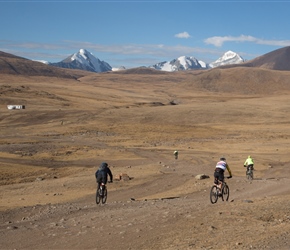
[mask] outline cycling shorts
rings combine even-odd
[[[224,181],[224,170],[219,168],[216,168],[214,174],[215,179],[217,179],[221,181]]]

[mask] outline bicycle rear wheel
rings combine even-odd
[[[103,204],[106,203],[107,197],[107,189],[106,188],[103,190],[102,201]]]
[[[253,172],[248,171],[247,174],[247,179],[249,180],[253,180]]]
[[[254,178],[254,175],[252,170],[251,172],[251,180],[255,179]]]
[[[213,185],[210,191],[210,200],[212,204],[216,203],[218,199],[218,191],[217,186],[214,185],[214,187]]]
[[[96,204],[99,204],[101,200],[100,189],[97,189],[96,194]]]
[[[229,188],[227,184],[225,184],[222,189],[222,198],[223,202],[224,200],[228,201],[229,197]]]

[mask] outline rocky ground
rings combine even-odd
[[[149,87],[146,79],[138,88],[134,85],[119,86],[111,75],[105,88],[97,79],[84,79],[81,83],[85,86],[61,80],[38,82],[32,79],[19,79],[9,86],[1,84],[0,159],[1,178],[0,183],[0,236],[0,249],[9,249],[173,249],[290,249],[290,184],[290,159],[288,149],[290,134],[288,112],[290,104],[288,95],[267,96],[216,95],[206,92],[191,92],[187,89],[181,91],[175,83],[169,83],[164,80],[153,89]],[[213,182],[213,171],[216,162],[222,155],[226,157],[233,173],[233,178],[227,180],[230,190],[229,202],[219,200],[215,205],[210,203],[209,192]],[[95,203],[95,172],[102,161],[107,161],[115,177],[114,182],[108,185],[108,199],[105,205]],[[256,163],[253,181],[246,180],[243,164],[248,154],[252,155]],[[7,101],[22,100],[27,109],[9,111],[4,107]],[[127,181],[115,179],[123,172],[131,178]],[[210,178],[196,179],[197,174],[205,174]],[[179,150],[179,159],[174,159],[173,150]],[[164,82],[169,86],[164,90]],[[173,99],[176,105],[169,104]]]

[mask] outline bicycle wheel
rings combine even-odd
[[[229,188],[227,184],[225,184],[222,189],[222,198],[223,202],[224,200],[228,201],[229,197]]]
[[[96,194],[96,204],[99,204],[101,200],[100,191],[100,189],[97,189]]]
[[[246,176],[247,174],[247,179],[249,180],[253,180],[253,172],[250,170],[248,170]]]
[[[212,204],[216,203],[218,199],[218,190],[216,186],[215,185],[213,186],[212,187],[210,191],[210,200]]]
[[[106,188],[103,190],[102,201],[103,204],[106,203],[107,197],[107,189]]]
[[[254,175],[252,170],[251,172],[251,180],[255,179],[254,178]]]

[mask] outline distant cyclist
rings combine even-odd
[[[214,174],[215,181],[214,182],[221,190],[222,184],[221,182],[224,182],[224,170],[225,172],[226,168],[229,173],[229,178],[233,177],[232,176],[231,170],[230,170],[229,166],[226,161],[226,158],[222,157],[221,157],[219,162],[217,162]]]
[[[249,155],[244,164],[244,167],[247,167],[247,173],[250,168],[253,170],[254,170],[254,162],[253,158]]]
[[[178,151],[177,150],[175,151],[174,152],[175,159],[178,159]]]
[[[110,182],[113,182],[113,176],[111,171],[106,162],[102,162],[98,170],[96,171],[95,176],[96,180],[98,184],[98,189],[99,189],[101,184],[107,184],[108,176],[108,174],[110,178]]]

